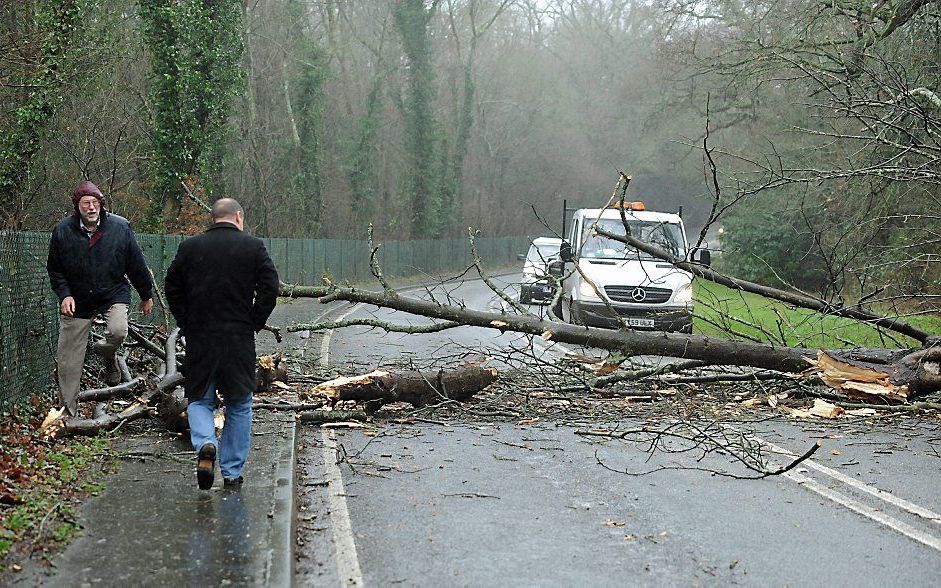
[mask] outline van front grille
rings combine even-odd
[[[611,300],[621,302],[645,304],[655,304],[667,302],[670,298],[672,294],[672,290],[667,288],[659,288],[644,286],[609,286],[604,287],[605,292]]]

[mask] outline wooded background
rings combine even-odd
[[[800,0],[279,0],[27,0],[0,4],[0,211],[8,228],[46,230],[71,207],[67,195],[81,177],[89,177],[110,195],[111,207],[146,232],[189,232],[203,221],[180,184],[185,180],[206,201],[225,194],[243,202],[251,229],[264,236],[362,238],[370,221],[379,240],[460,236],[470,224],[488,235],[548,234],[531,207],[558,229],[562,198],[577,206],[597,206],[609,196],[620,169],[633,176],[632,195],[663,211],[682,206],[693,229],[719,214],[725,265],[742,277],[795,285],[831,299],[920,295],[923,302],[938,294],[939,66],[939,12],[936,0],[820,1]]]

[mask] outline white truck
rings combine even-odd
[[[631,235],[660,248],[681,259],[690,259],[683,221],[678,214],[647,211],[641,202],[625,202],[623,219],[619,207],[600,209],[578,209],[574,213],[567,241],[561,247],[561,262],[556,262],[553,273],[564,276],[561,296],[556,311],[565,321],[588,326],[658,330],[691,333],[693,305],[692,274],[619,241],[600,235],[594,230],[595,226],[614,234],[624,235],[626,221]],[[710,256],[708,250],[701,250],[699,262],[708,265]]]

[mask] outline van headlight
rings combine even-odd
[[[586,281],[582,281],[579,286],[579,298],[583,300],[587,300],[600,301],[601,299],[596,292],[592,284]]]
[[[687,283],[677,289],[674,294],[673,301],[677,303],[683,303],[688,305],[692,303],[693,295],[692,283]]]

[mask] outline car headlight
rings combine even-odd
[[[693,297],[693,291],[691,283],[687,283],[682,286],[675,291],[673,298],[673,302],[680,303],[691,304]]]
[[[596,292],[592,284],[586,281],[582,281],[579,286],[579,297],[584,300],[591,300],[600,301],[601,299]]]

